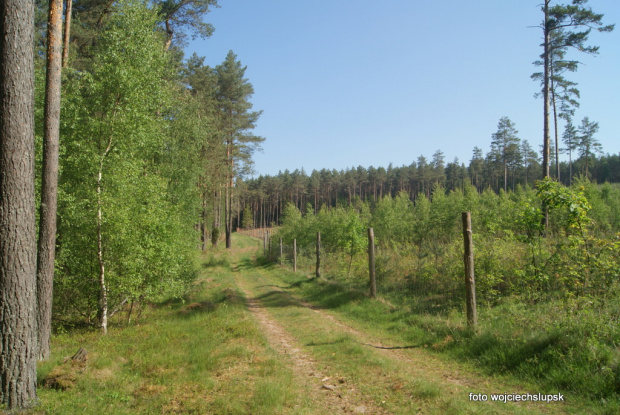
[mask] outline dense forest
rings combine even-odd
[[[262,227],[280,223],[283,210],[287,203],[291,203],[303,211],[308,202],[315,213],[323,206],[348,206],[356,199],[372,202],[376,202],[386,196],[395,197],[403,191],[414,201],[420,194],[429,198],[439,188],[446,192],[461,190],[472,185],[479,193],[488,189],[497,193],[501,191],[514,191],[518,188],[533,188],[537,180],[542,179],[540,157],[525,140],[522,144],[517,141],[514,148],[515,152],[505,171],[498,145],[492,143],[490,151],[485,157],[481,149],[475,147],[472,157],[467,166],[457,160],[446,163],[442,152],[438,150],[430,160],[420,155],[410,166],[367,167],[361,166],[344,170],[328,170],[312,171],[309,176],[304,170],[286,171],[274,176],[260,176],[239,184],[246,189],[240,201],[241,219],[238,224],[243,228]],[[571,162],[559,162],[562,184],[569,185],[575,177],[587,178],[597,183],[620,183],[620,155],[584,155]],[[586,163],[589,171],[586,176]]]
[[[199,241],[196,230],[203,230],[203,238],[218,234],[210,229],[221,229],[229,242],[232,229],[232,199],[238,197],[234,184],[250,163],[252,152],[263,139],[250,133],[261,112],[252,111],[252,86],[244,76],[245,69],[232,50],[221,64],[213,68],[204,65],[204,59],[195,55],[183,60],[183,37],[196,34],[206,36],[213,30],[202,22],[202,17],[215,2],[147,2],[128,1],[74,1],[68,50],[62,81],[62,115],[60,119],[60,173],[58,185],[58,218],[56,272],[54,283],[54,318],[58,324],[71,324],[76,318],[106,328],[105,316],[110,317],[127,305],[137,310],[145,302],[181,295],[194,273],[192,256]],[[36,58],[37,128],[42,128],[46,55],[41,52]],[[46,5],[42,1],[37,8],[37,43],[40,51],[45,47]],[[41,146],[43,131],[37,129],[37,144]]]
[[[2,335],[27,347],[25,362],[49,357],[49,336],[53,327],[60,332],[83,326],[108,331],[108,319],[125,310],[128,322],[148,303],[183,297],[195,277],[199,254],[222,241],[230,249],[234,230],[278,225],[287,244],[298,238],[301,248],[309,250],[317,231],[324,232],[325,248],[334,256],[333,276],[346,280],[362,275],[365,228],[373,225],[378,235],[380,278],[385,290],[427,291],[454,305],[458,289],[458,212],[472,210],[480,244],[481,299],[491,307],[507,296],[522,296],[529,305],[542,299],[587,296],[601,303],[602,315],[612,314],[610,298],[617,293],[619,188],[609,183],[620,182],[620,155],[604,154],[596,137],[598,124],[586,117],[574,126],[572,120],[580,92],[563,74],[577,70],[579,61],[566,59],[568,49],[597,54],[597,48],[585,44],[591,30],[612,31],[601,23],[602,16],[582,7],[585,1],[574,1],[570,6],[543,4],[544,51],[532,78],[541,84],[545,124],[542,150],[519,137],[515,124],[507,117],[500,118],[487,155],[477,146],[469,162],[446,161],[440,149],[429,159],[421,155],[408,166],[368,167],[307,172],[300,170],[253,178],[252,156],[265,138],[252,133],[261,115],[250,102],[254,91],[240,58],[232,51],[214,68],[196,54],[185,58],[183,49],[190,37],[209,37],[215,28],[202,20],[218,0],[108,0],[28,1],[23,9],[19,1],[11,0],[2,9],[4,21],[22,24],[18,29],[5,22],[1,28],[30,34],[19,44],[27,51],[34,42],[34,54],[23,61],[11,57],[12,46],[3,40],[1,204],[0,294],[5,298],[22,298],[2,305],[2,316],[17,315],[12,307],[40,313],[36,325],[26,313],[17,339],[9,336],[18,323],[2,318]],[[31,107],[16,123],[33,127],[34,151],[11,144],[10,137],[27,134],[3,131],[15,125],[10,88],[30,83],[26,70],[20,79],[12,78],[16,68],[32,68],[32,90],[17,91],[24,96],[35,95]],[[34,176],[18,176],[31,198],[15,197],[33,204],[13,210],[12,162],[4,156],[25,155],[19,166],[33,166]],[[0,400],[10,408],[27,407],[35,392],[15,393],[7,377],[19,370],[2,364]],[[602,328],[590,337],[605,354],[591,366],[612,365],[615,332]],[[618,364],[606,372],[594,394],[610,393],[617,387]],[[28,279],[14,269],[23,258],[12,250],[16,245],[27,250]],[[27,218],[23,229],[9,220],[36,207],[41,219]],[[34,389],[35,366],[30,365],[20,384]],[[8,361],[11,347],[1,349],[2,361]],[[39,231],[38,263],[35,247],[35,231]],[[564,120],[564,131],[560,135],[557,118]],[[15,281],[34,284],[23,289]],[[568,161],[560,161],[560,153],[568,154]]]

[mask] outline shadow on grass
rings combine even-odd
[[[158,308],[163,308],[168,307],[171,311],[167,317],[170,318],[176,318],[187,319],[200,314],[205,314],[212,313],[223,305],[245,306],[246,302],[245,298],[238,292],[231,288],[226,288],[215,293],[200,301],[193,300],[188,296],[181,298],[171,299],[161,303],[154,304],[153,307]]]
[[[310,347],[311,346],[328,346],[332,345],[341,344],[349,340],[345,338],[340,339],[327,342],[318,342],[312,341],[306,344],[306,346]]]
[[[355,290],[347,289],[336,284],[328,283],[323,283],[315,287],[310,295],[307,296],[308,300],[314,303],[313,309],[333,309],[341,307],[353,302],[369,299],[365,293]]]
[[[239,263],[230,269],[234,272],[240,272],[246,270],[258,268],[257,267],[253,259],[245,258]]]
[[[218,267],[229,267],[230,265],[228,258],[224,257],[217,258],[213,256],[210,256],[206,261],[202,263],[202,267],[206,269],[220,266]]]
[[[362,345],[367,346],[378,349],[390,350],[411,349],[424,347],[425,343],[416,344],[418,345],[397,346],[391,346],[375,345],[367,343],[359,343]]]
[[[285,290],[290,287],[285,286],[281,286],[273,284],[268,284],[264,285],[256,286],[256,288],[276,288],[281,290]]]
[[[562,349],[561,338],[560,333],[555,332],[544,335],[521,344],[516,344],[502,340],[491,334],[485,334],[472,338],[466,348],[466,353],[471,357],[475,358],[481,362],[489,369],[493,371],[506,371],[511,372],[535,360],[540,364],[546,360],[550,359],[555,360],[555,356],[547,356],[552,349]]]
[[[284,291],[277,290],[273,290],[259,296],[255,297],[255,299],[260,301],[264,307],[268,308],[291,307],[302,307],[303,305],[296,299],[288,293]]]
[[[293,297],[285,290],[296,289],[300,289],[307,292],[303,295],[304,299],[312,303],[311,309],[319,310],[320,309],[331,309],[340,307],[350,302],[369,298],[365,294],[359,291],[344,288],[337,284],[322,281],[315,278],[303,278],[286,286],[272,285],[264,285],[260,287],[274,287],[284,291],[273,291],[268,294],[275,293],[285,293],[286,296]],[[292,299],[297,305],[304,306],[300,301]]]
[[[415,345],[399,346],[390,346],[376,345],[355,341],[354,342],[359,344],[363,346],[366,346],[378,349],[391,350],[411,349],[423,347],[424,344]],[[312,341],[306,344],[306,346],[326,346],[344,343],[344,342],[350,340],[345,338],[340,339],[327,342],[318,342]]]
[[[193,302],[188,304],[184,306],[175,313],[175,317],[185,318],[193,316],[204,313],[211,313],[217,309],[217,305],[209,301],[202,301],[200,302]]]
[[[294,282],[283,288],[289,289],[296,288],[301,288],[304,284],[315,283],[317,282],[316,278],[304,278],[306,279],[301,279],[298,281]]]

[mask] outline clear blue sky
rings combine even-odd
[[[220,0],[220,6],[204,18],[215,26],[215,33],[210,39],[192,41],[186,49],[186,57],[196,51],[212,67],[222,62],[230,49],[247,68],[246,76],[254,86],[253,109],[264,111],[254,132],[266,138],[262,151],[254,156],[256,173],[273,175],[285,170],[341,169],[360,166],[410,165],[420,154],[430,159],[436,150],[443,150],[447,163],[456,157],[467,165],[475,145],[487,152],[500,117],[507,116],[515,123],[521,139],[527,139],[536,150],[542,142],[542,100],[532,97],[540,86],[529,78],[536,69],[531,63],[541,54],[542,31],[534,27],[542,21],[538,0],[449,0],[439,1],[388,0],[381,2],[365,0]],[[606,153],[620,154],[620,0],[590,0],[588,4],[595,12],[605,14],[604,24],[617,23],[618,27],[611,33],[592,32],[589,44],[600,45],[600,54],[594,57],[572,51],[570,57],[584,63],[577,72],[566,76],[577,83],[581,93],[580,106],[575,116],[575,125],[585,116],[600,123],[598,137]]]

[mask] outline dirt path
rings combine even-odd
[[[273,269],[256,267],[245,255],[234,267],[236,284],[246,296],[248,306],[272,348],[287,359],[299,382],[307,390],[308,396],[323,413],[497,413],[578,413],[563,405],[542,405],[538,403],[501,404],[470,402],[468,398],[470,392],[487,394],[494,393],[530,392],[526,387],[477,374],[470,369],[461,369],[460,365],[446,362],[432,356],[429,352],[414,345],[398,345],[346,323],[328,311],[315,306],[291,294],[284,286]],[[340,336],[362,348],[367,356],[357,364],[367,376],[358,377],[341,374],[337,361],[327,359],[318,351],[319,347],[330,343],[317,343],[315,339],[330,337],[334,338]],[[392,369],[380,369],[374,362],[377,358],[390,362],[385,366]],[[400,400],[400,404],[384,405],[389,399]],[[297,318],[286,315],[297,313]]]
[[[367,333],[358,330],[344,323],[321,309],[294,296],[278,287],[273,287],[273,289],[284,293],[301,306],[309,309],[320,316],[320,318],[329,321],[354,338],[362,345],[373,348],[378,353],[389,358],[394,359],[407,364],[412,369],[414,375],[423,375],[425,377],[432,375],[437,379],[456,385],[474,387],[483,379],[472,379],[471,374],[467,376],[457,373],[452,372],[448,374],[441,368],[425,357],[411,350],[417,347],[411,346],[400,346],[392,344],[387,344],[384,339],[377,338]]]
[[[362,396],[355,386],[351,384],[344,385],[344,379],[335,377],[325,369],[320,368],[316,361],[303,351],[293,336],[271,317],[261,301],[256,296],[243,278],[236,278],[236,283],[246,297],[249,310],[257,321],[264,333],[270,346],[280,354],[287,356],[300,384],[305,386],[314,403],[324,411],[323,413],[356,414],[370,413],[375,414],[386,413],[381,409],[376,407],[369,402],[365,402]]]

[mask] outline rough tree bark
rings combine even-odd
[[[165,50],[168,51],[172,43],[174,32],[170,24],[170,23],[169,19],[166,19],[165,22],[166,39],[165,46]]]
[[[0,299],[0,402],[10,409],[26,408],[36,401],[37,334],[36,329],[36,241],[35,218],[34,161],[34,0],[3,0],[0,4],[0,112]]]
[[[320,252],[321,248],[321,236],[320,232],[317,232],[316,243],[316,265],[315,278],[320,279],[321,277],[321,270],[320,272],[321,262]]]
[[[51,0],[49,6],[48,32],[47,39],[47,64],[44,121],[43,160],[39,236],[37,252],[37,313],[39,356],[39,360],[46,360],[50,354],[51,323],[52,309],[52,296],[54,269],[56,234],[58,161],[59,151],[60,92],[61,80],[62,16],[63,0]]]
[[[464,246],[464,259],[465,275],[466,297],[467,320],[468,326],[476,329],[477,325],[477,313],[475,284],[474,265],[473,242],[473,236],[471,224],[471,212],[463,212],[462,215],[463,230]]]
[[[67,67],[68,63],[69,48],[70,38],[70,34],[72,11],[72,0],[67,0],[66,3],[67,4],[65,12],[64,36],[63,43],[62,67]],[[61,9],[62,11],[62,4]]]

